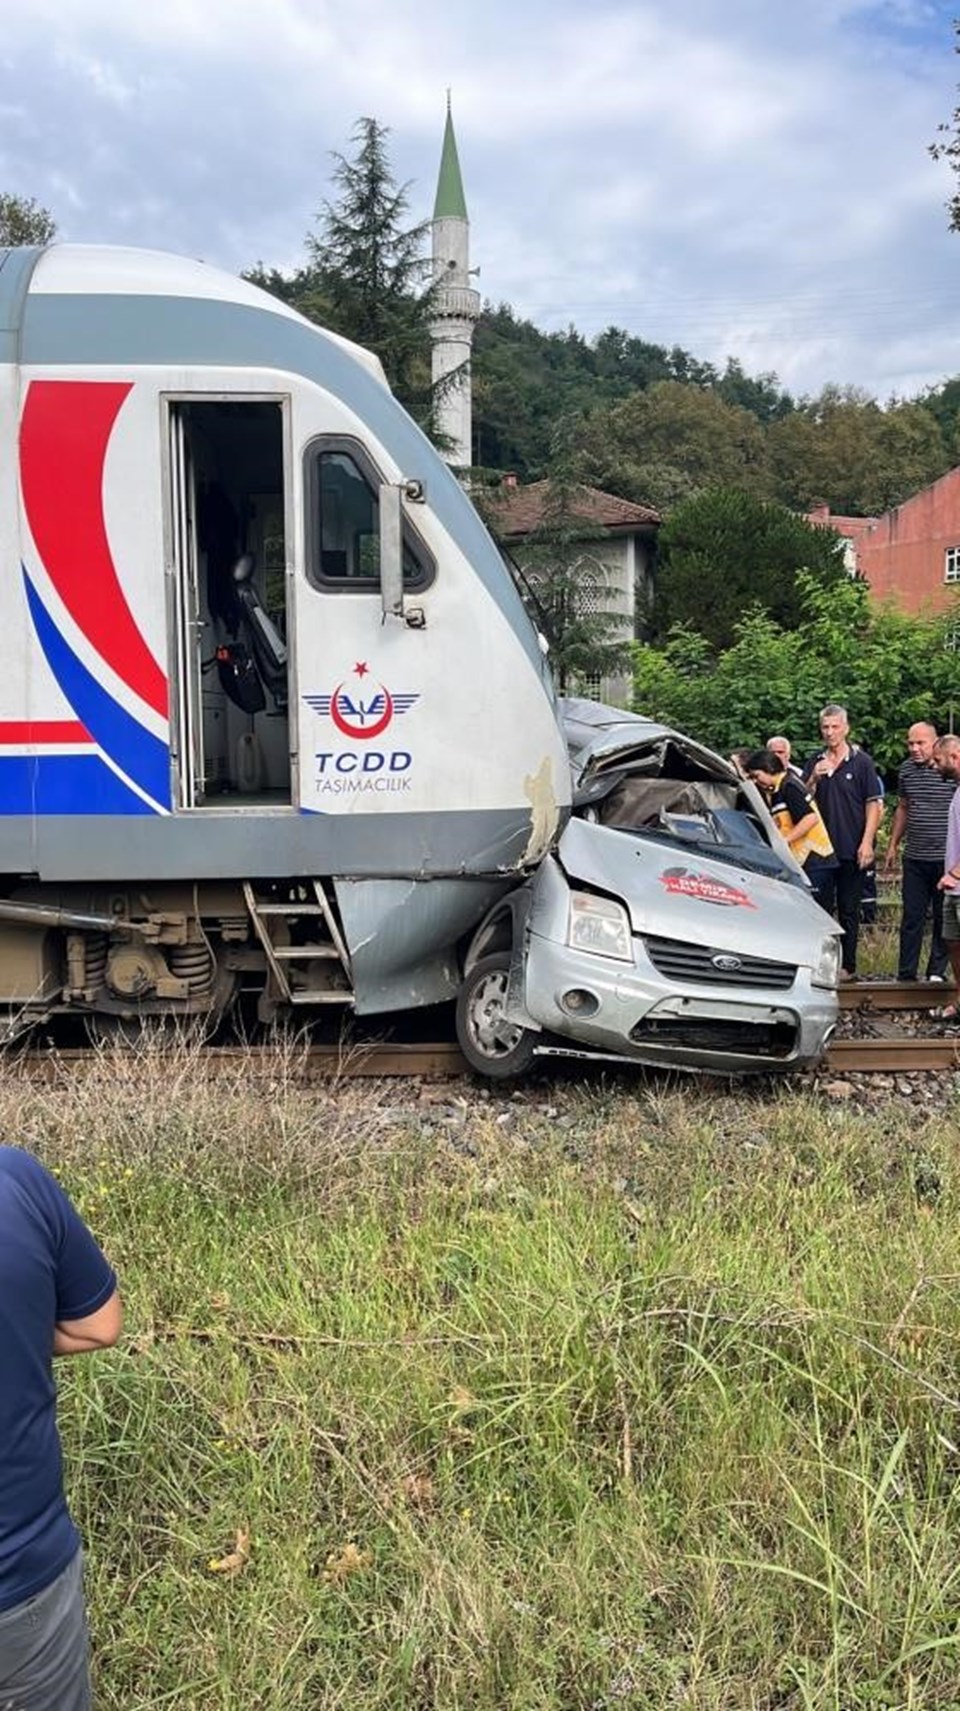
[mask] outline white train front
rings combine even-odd
[[[0,1006],[24,1022],[66,1007],[118,1024],[153,1013],[220,1015],[244,984],[258,989],[262,1015],[291,1004],[352,1003],[362,1012],[428,1003],[453,994],[459,981],[458,948],[497,895],[543,857],[570,807],[569,769],[541,648],[501,559],[460,486],[387,389],[377,361],[238,279],[166,254],[60,245],[4,253],[0,269],[0,590]]]

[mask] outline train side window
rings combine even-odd
[[[325,439],[311,444],[306,453],[307,563],[309,580],[320,588],[350,592],[380,591],[379,478],[358,441]],[[422,541],[405,518],[403,544],[403,587],[418,591],[433,581],[436,566]]]

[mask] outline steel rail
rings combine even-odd
[[[342,1079],[386,1077],[421,1077],[432,1079],[467,1076],[469,1068],[455,1042],[405,1043],[371,1041],[363,1044],[294,1044],[288,1051],[259,1044],[202,1047],[203,1072],[212,1076],[267,1075],[298,1085]],[[960,1069],[960,1033],[948,1037],[839,1039],[832,1042],[819,1068],[828,1073],[907,1073]],[[22,1068],[29,1077],[52,1081],[77,1072],[90,1073],[106,1061],[112,1069],[118,1064],[136,1072],[137,1046],[102,1048],[86,1047],[19,1052],[8,1061]],[[596,1057],[594,1061],[614,1068],[637,1067],[630,1059]],[[579,1062],[591,1062],[591,1054],[581,1053]]]
[[[960,1034],[952,1037],[842,1039],[831,1041],[824,1062],[824,1068],[837,1073],[906,1073],[949,1070],[960,1067]]]
[[[406,1043],[371,1041],[345,1044],[294,1043],[288,1047],[268,1044],[205,1045],[196,1049],[204,1073],[225,1077],[250,1072],[295,1085],[338,1078],[423,1076],[429,1078],[468,1075],[468,1065],[454,1042]],[[9,1054],[8,1063],[32,1077],[56,1082],[60,1075],[94,1072],[100,1065],[135,1073],[138,1061],[157,1048],[118,1044],[108,1046],[52,1047]],[[175,1067],[176,1045],[171,1047],[172,1071]]]
[[[927,1010],[938,1008],[957,997],[951,983],[938,984],[924,981],[866,980],[844,983],[837,989],[840,1010],[868,1013],[872,1011]]]

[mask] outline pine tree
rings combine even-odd
[[[429,221],[407,227],[408,185],[397,186],[390,167],[387,149],[388,129],[372,118],[360,118],[351,136],[357,148],[351,158],[335,153],[333,179],[340,195],[323,206],[321,234],[307,237],[311,264],[300,278],[324,307],[324,323],[377,353],[394,393],[419,421],[429,424],[432,404],[430,318],[435,288],[429,280],[430,260],[424,255]]]

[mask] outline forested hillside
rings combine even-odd
[[[546,478],[585,481],[668,514],[679,504],[714,488],[736,489],[756,501],[778,501],[800,512],[825,502],[835,514],[873,515],[897,504],[960,462],[960,375],[919,397],[880,401],[843,384],[828,384],[816,398],[792,397],[773,374],[749,375],[733,353],[720,368],[677,346],[668,348],[613,326],[589,341],[574,327],[547,334],[506,305],[487,304],[476,327],[472,357],[474,466],[495,476],[512,470],[522,482]],[[354,126],[352,155],[334,155],[334,200],[325,202],[305,243],[305,265],[286,274],[260,262],[246,275],[309,317],[375,350],[397,395],[428,433],[436,434],[430,324],[436,289],[427,252],[428,225],[407,223],[407,186],[396,185],[389,160],[387,128],[367,117]]]
[[[576,420],[582,479],[666,511],[710,485],[736,486],[760,499],[774,499],[801,510],[824,501],[838,514],[871,515],[895,505],[960,461],[960,376],[916,398],[878,401],[857,389],[830,385],[814,398],[793,398],[771,373],[750,377],[732,356],[722,370],[677,346],[668,349],[612,327],[590,342],[574,329],[546,334],[505,306],[486,305],[475,334],[473,372],[475,462],[482,468],[514,471],[522,481],[550,475],[557,422]]]
[[[872,516],[895,506],[960,462],[960,373],[915,397],[878,400],[837,380],[814,397],[793,397],[772,373],[748,374],[734,353],[720,367],[676,345],[668,348],[614,325],[588,340],[573,325],[561,332],[544,332],[507,305],[486,303],[476,328],[472,353],[474,468],[497,476],[510,470],[523,482],[545,478],[584,481],[667,513],[712,488],[736,489],[757,501],[778,501],[800,512],[825,502],[836,515]],[[429,222],[408,222],[408,186],[396,184],[390,163],[387,127],[368,117],[353,126],[351,153],[333,155],[332,199],[324,202],[306,239],[303,264],[286,273],[260,260],[245,275],[312,319],[368,346],[378,354],[393,390],[427,432],[436,436],[430,325],[436,289],[429,257]],[[33,199],[0,194],[0,238],[4,243],[47,242],[57,230],[54,216]],[[958,148],[955,139],[942,150],[953,161]]]

